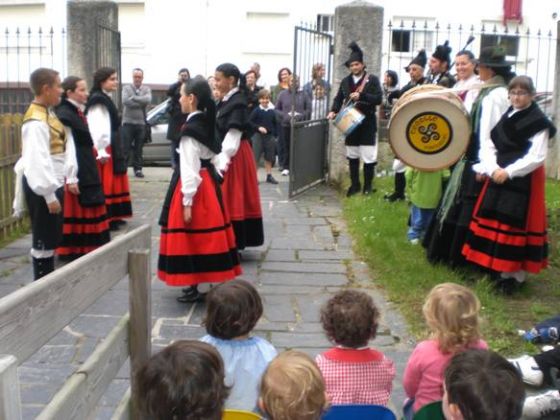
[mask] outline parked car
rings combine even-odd
[[[171,151],[170,153],[171,142],[166,138],[169,116],[167,111],[169,100],[168,98],[147,112],[147,121],[151,128],[152,142],[144,145],[143,152],[144,164],[163,164],[170,165],[170,161]]]

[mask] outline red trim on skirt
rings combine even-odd
[[[262,218],[261,202],[254,156],[248,140],[241,140],[239,149],[236,154],[232,157],[230,165],[224,176],[224,181],[222,187],[224,202],[232,221],[240,221],[248,219],[257,219]]]
[[[103,165],[97,159],[97,164],[104,192],[109,222],[120,220],[132,217],[132,212],[130,192],[128,174],[114,174],[113,169],[113,160],[111,155]],[[112,151],[111,146],[106,147],[107,152],[110,156]],[[97,150],[94,155],[97,157]]]
[[[162,227],[160,241],[160,251],[158,267],[158,277],[169,285],[174,286],[194,285],[205,282],[223,282],[234,278],[242,273],[236,249],[234,233],[226,212],[222,211],[216,192],[216,187],[207,170],[203,167],[200,172],[202,179],[197,191],[193,198],[191,223],[184,223],[181,184],[180,179],[175,188],[170,205],[167,225]]]
[[[63,255],[67,256],[72,255],[77,256],[84,255],[96,249],[106,243],[110,241],[109,226],[105,204],[93,207],[84,207],[79,203],[78,196],[69,192],[68,185],[65,185],[64,191],[63,230],[63,235],[61,244],[55,252],[59,255]]]
[[[531,189],[526,225],[524,229],[517,228],[493,219],[489,219],[476,216],[489,184],[490,180],[486,181],[476,204],[471,222],[469,226],[470,233],[464,246],[462,252],[467,260],[487,268],[500,272],[513,272],[521,270],[533,273],[537,273],[548,266],[548,260],[546,256],[546,252],[548,241],[546,232],[547,228],[545,197],[545,168],[541,166],[531,173]],[[500,246],[515,250],[519,254],[527,256],[530,247],[537,251],[542,249],[543,257],[530,259],[526,258],[516,259],[508,259],[506,255],[500,255],[490,254],[474,249],[474,242],[478,239],[496,244],[496,249]]]

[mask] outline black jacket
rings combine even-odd
[[[377,128],[376,115],[376,107],[382,103],[383,93],[379,80],[376,76],[367,74],[368,80],[365,85],[356,104],[356,108],[363,113],[365,117],[361,124],[349,135],[345,139],[346,146],[374,145],[376,141],[376,132]],[[342,80],[337,94],[333,102],[331,110],[338,114],[343,104],[354,91],[361,85],[362,78],[355,84],[353,80],[353,76],[350,74]]]

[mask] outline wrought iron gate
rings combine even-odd
[[[121,35],[119,31],[108,27],[98,22],[97,24],[96,37],[96,45],[98,46],[96,56],[95,70],[101,67],[111,67],[116,69],[119,82],[121,82]],[[122,109],[121,89],[118,89],[114,94],[113,98],[119,109]]]
[[[311,117],[303,121],[296,121],[294,87],[292,87],[292,98],[289,196],[291,198],[317,184],[326,181],[328,170],[328,133],[329,125],[326,117],[329,107],[333,45],[333,36],[329,33],[319,31],[315,26],[296,26],[294,37],[294,74],[298,76],[304,93],[311,95]],[[324,76],[314,79],[321,64],[324,70]]]

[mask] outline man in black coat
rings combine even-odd
[[[428,83],[435,84],[448,88],[453,87],[456,82],[455,78],[451,75],[449,71],[451,63],[451,59],[450,54],[452,50],[449,46],[449,42],[445,41],[444,45],[438,45],[429,60],[429,74]]]
[[[351,185],[347,192],[348,197],[361,191],[359,172],[360,157],[364,162],[364,183],[363,194],[369,194],[374,191],[372,185],[377,157],[376,138],[376,106],[381,105],[383,94],[379,80],[376,76],[367,74],[363,60],[363,52],[354,41],[348,46],[352,50],[349,58],[345,64],[349,69],[351,73],[341,81],[339,89],[327,118],[333,119],[341,109],[344,102],[350,100],[355,103],[355,106],[365,117],[359,126],[345,138],[346,154],[349,164]]]
[[[179,105],[180,91],[183,84],[190,79],[190,74],[188,68],[181,68],[178,73],[178,81],[169,86],[167,93],[169,100],[168,108],[169,118],[167,134],[166,138],[171,141],[171,158],[173,167],[178,164],[178,155],[176,151],[181,135],[181,126],[185,123],[187,115],[182,113],[180,103]]]

